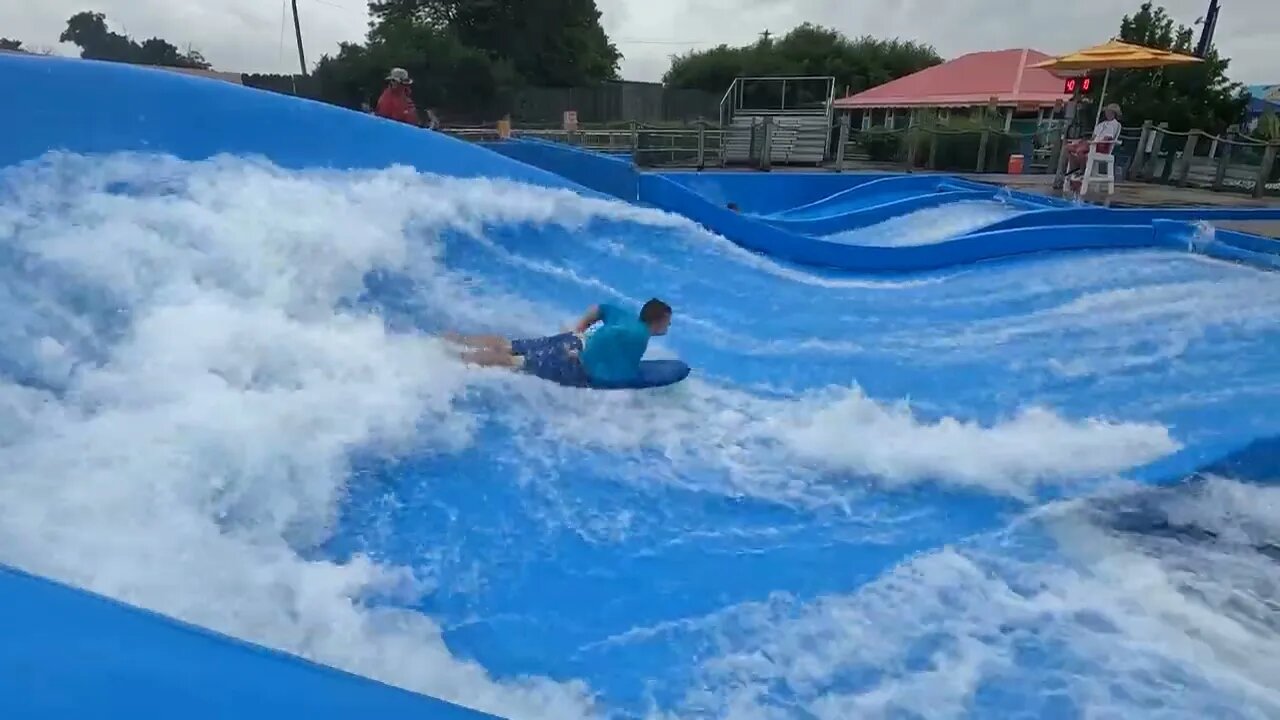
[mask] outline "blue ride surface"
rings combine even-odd
[[[0,125],[0,560],[5,629],[0,715],[20,718],[136,709],[138,715],[221,713],[247,718],[376,711],[381,717],[468,717],[465,707],[509,718],[1121,717],[1254,718],[1280,715],[1280,637],[1272,618],[1279,394],[1280,294],[1268,240],[1204,227],[1196,214],[1079,210],[953,179],[901,180],[882,175],[636,173],[621,160],[507,144],[500,153],[338,108],[158,70],[65,59],[0,55],[0,91],[12,106]],[[460,366],[436,338],[445,329],[532,336],[596,301],[632,302],[657,295],[675,307],[675,326],[660,342],[699,372],[663,392],[581,392],[512,373]]]

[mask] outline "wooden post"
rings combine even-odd
[[[763,170],[770,170],[771,166],[771,155],[773,135],[773,125],[771,117],[765,116],[762,124],[763,138],[762,149],[759,167]]]
[[[727,158],[726,143],[729,132],[724,125],[719,125],[717,130],[718,138],[717,142],[719,158],[719,166],[723,168],[727,167]]]
[[[982,173],[985,171],[988,147],[991,131],[989,127],[985,124],[981,132],[977,155],[975,172]]]
[[[918,141],[923,131],[918,126],[910,125],[904,134],[906,149],[903,162],[906,172],[914,172],[917,159]]]
[[[1163,145],[1166,130],[1168,126],[1168,122],[1161,122],[1149,138],[1145,147],[1150,148],[1141,173],[1141,179],[1148,181],[1154,180],[1156,165],[1159,161],[1160,151]]]
[[[1062,155],[1062,151],[1065,144],[1064,137],[1059,133],[1055,133],[1051,139],[1049,158],[1056,162]],[[1055,167],[1051,170],[1055,173],[1055,180],[1059,168]],[[1049,168],[1045,169],[1048,173]]]
[[[1067,143],[1068,135],[1071,129],[1077,123],[1081,96],[1081,82],[1077,82],[1071,99],[1064,107],[1064,118],[1066,122],[1061,132],[1058,148],[1057,163],[1052,187],[1056,192],[1064,188],[1067,165]]]
[[[1146,153],[1146,144],[1152,132],[1153,122],[1148,119],[1143,122],[1141,133],[1134,153],[1130,160],[1129,166],[1125,175],[1130,178],[1137,179],[1143,164],[1143,159]]]
[[[1280,141],[1275,140],[1271,140],[1266,147],[1258,173],[1253,191],[1253,197],[1260,198],[1265,194],[1267,181],[1270,177],[1276,160],[1277,151],[1280,146]]]
[[[292,0],[292,9],[299,60],[301,71],[301,75],[305,77],[308,75],[307,65],[305,61],[304,49],[297,4],[297,0]]]
[[[929,146],[929,154],[927,164],[928,169],[932,170],[936,170],[936,162],[939,132],[929,132],[930,137]]]
[[[836,172],[842,172],[844,168],[846,151],[846,147],[849,139],[851,119],[849,113],[841,114],[837,143],[835,167]]]
[[[1228,142],[1222,143],[1222,149],[1212,188],[1216,191],[1221,190],[1224,184],[1232,153],[1232,141],[1238,131],[1238,125],[1232,125],[1228,128],[1225,140]]]
[[[1189,133],[1183,151],[1180,166],[1176,177],[1173,183],[1176,187],[1186,187],[1189,177],[1189,173],[1200,134],[1200,130],[1192,129]]]
[[[920,115],[917,109],[913,109],[909,111],[908,120],[908,126],[904,135],[907,145],[904,157],[904,164],[906,172],[914,172],[916,162],[918,139],[920,136]]]
[[[697,122],[698,126],[697,147],[697,169],[702,170],[705,165],[706,122],[700,118]]]
[[[642,165],[641,158],[639,134],[639,122],[632,120],[630,124],[631,151],[633,164],[638,167]]]

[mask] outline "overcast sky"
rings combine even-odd
[[[607,31],[623,53],[622,76],[630,80],[658,80],[669,64],[669,56],[687,49],[750,42],[764,29],[780,35],[804,20],[834,27],[852,36],[897,37],[931,43],[945,59],[976,50],[1029,46],[1054,55],[1104,41],[1117,32],[1120,17],[1139,8],[1139,0],[1116,4],[1100,0],[648,0],[597,0]],[[75,46],[58,46],[57,38],[69,16],[87,8],[106,13],[110,27],[140,39],[158,35],[185,49],[189,43],[221,70],[286,73],[297,68],[291,24],[284,24],[288,0],[11,0],[0,3],[0,36],[18,38],[30,46],[53,47],[59,54],[76,55]],[[1280,83],[1280,16],[1275,12],[1280,0],[1221,0],[1222,10],[1215,38],[1219,49],[1232,59],[1230,77],[1243,83]],[[299,0],[308,61],[312,63],[344,40],[361,40],[368,26],[364,0]],[[1165,0],[1163,4],[1178,21],[1189,24],[1204,12],[1209,0]]]

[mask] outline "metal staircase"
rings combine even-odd
[[[826,160],[832,123],[835,81],[832,77],[806,76],[740,77],[735,79],[723,97],[720,110],[721,127],[726,129],[723,150],[725,164],[764,167],[775,165],[819,165]]]

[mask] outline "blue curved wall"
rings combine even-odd
[[[1157,219],[1151,222],[1157,243],[1163,246],[1181,249],[1232,262],[1240,263],[1267,270],[1280,270],[1280,242],[1266,238],[1230,230],[1218,229],[1206,237],[1195,223],[1185,221]]]
[[[490,716],[260,647],[14,570],[0,566],[0,638],[0,716],[10,719],[92,717],[117,718],[304,718],[413,717],[446,720],[482,720]]]
[[[1134,208],[1110,208],[1094,206],[1036,210],[1011,217],[988,226],[986,230],[1007,229],[1059,224],[1096,225],[1148,223],[1157,220],[1269,220],[1280,219],[1280,207],[1268,208],[1238,207],[1189,207],[1167,208],[1154,207]]]
[[[744,211],[760,214],[767,214],[818,201],[847,189],[898,176],[890,173],[877,172],[857,173],[801,172],[779,171],[775,173],[746,172],[712,172],[674,171],[661,174],[710,202],[722,206],[735,201]]]
[[[646,201],[689,218],[732,239],[747,248],[793,262],[873,273],[899,273],[937,269],[955,265],[1035,253],[1062,250],[1139,248],[1155,246],[1157,242],[1150,224],[1120,225],[1087,228],[1071,225],[1015,229],[974,234],[931,245],[896,247],[874,247],[843,244],[788,232],[715,205],[659,175],[645,174],[640,177],[640,196]]]
[[[801,219],[777,218],[765,218],[766,222],[790,231],[816,235],[825,235],[865,228],[898,216],[928,208],[937,207],[950,203],[988,199],[995,195],[995,190],[946,190],[941,188],[936,191],[868,206],[852,211],[825,216]]]
[[[231,639],[0,566],[0,718],[102,717],[267,718],[405,717],[459,719],[489,717],[472,711]],[[87,154],[126,151],[164,153],[195,161],[226,153],[263,156],[284,167],[376,168],[404,164],[441,174],[497,177],[588,192],[558,176],[452,138],[342,109],[208,79],[121,64],[0,53],[0,95],[7,103],[0,117],[0,166],[20,163],[55,149]]]
[[[911,199],[951,190],[946,177],[932,174],[907,174],[880,178],[857,184],[817,200],[771,214],[770,217],[795,220],[824,218],[904,199]],[[746,209],[750,210],[760,202],[754,198],[747,198]],[[812,185],[813,181],[806,177],[796,181],[788,177],[787,181]],[[760,193],[767,197],[772,194],[763,188]],[[997,188],[991,187],[986,192],[994,193]]]
[[[130,151],[171,154],[182,159],[198,160],[221,154],[258,155],[286,168],[325,167],[344,169],[383,168],[399,164],[443,175],[505,178],[547,186],[581,188],[558,175],[441,134],[328,105],[175,72],[114,63],[0,53],[0,96],[6,100],[6,111],[0,114],[0,165],[10,165],[55,150],[85,153]],[[78,110],[68,112],[70,97]]]
[[[485,144],[490,148],[505,156],[557,174],[583,186],[624,200],[637,201],[637,175],[633,169],[630,154],[616,155],[592,152],[557,143],[545,141],[520,139],[511,141]]]
[[[1040,252],[1151,247],[1185,247],[1156,237],[1152,223],[1158,220],[1280,219],[1280,208],[1115,208],[1074,206],[1065,200],[1024,193],[965,179],[933,174],[896,175],[883,173],[637,172],[628,161],[554,143],[530,140],[514,140],[491,144],[497,152],[554,172],[600,192],[680,214],[750,250],[797,263],[870,273],[907,273]],[[895,247],[869,247],[830,241],[817,236],[866,227],[913,211],[952,202],[993,197],[997,195],[1026,211],[949,241],[930,245]],[[1256,245],[1251,249],[1236,242],[1218,242],[1211,251],[1219,257],[1271,269],[1267,251]],[[741,213],[726,209],[727,202],[738,203]]]

